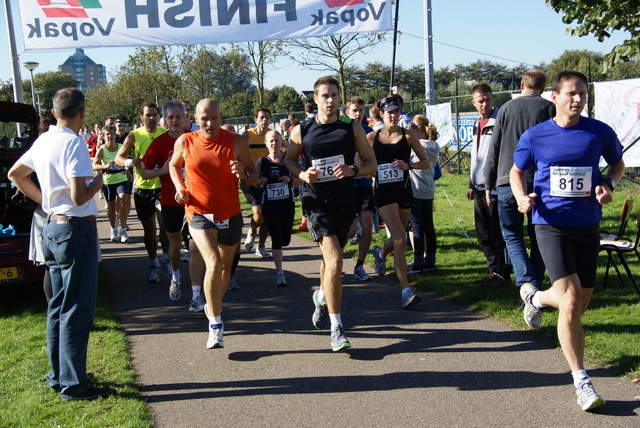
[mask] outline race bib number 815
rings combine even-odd
[[[561,197],[587,197],[591,194],[592,182],[592,167],[550,167],[550,195]]]

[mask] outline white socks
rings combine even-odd
[[[543,305],[540,301],[539,292],[537,292],[533,295],[532,300],[532,305],[538,309],[541,309],[545,307],[547,305]]]
[[[589,378],[585,369],[579,371],[570,373],[573,375],[574,385],[577,388],[584,380],[589,379]]]
[[[339,325],[343,325],[341,323],[341,314],[329,314],[330,319],[332,328],[335,324]]]
[[[200,296],[201,292],[201,286],[192,286],[192,299],[195,299]]]

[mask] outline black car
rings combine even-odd
[[[2,230],[0,232],[0,285],[42,281],[44,274],[44,266],[35,266],[33,262],[28,259],[31,223],[35,204],[29,200],[19,205],[15,201],[19,198],[15,197],[17,190],[7,177],[8,172],[13,165],[35,140],[38,134],[38,115],[32,106],[18,103],[0,101],[0,222]]]

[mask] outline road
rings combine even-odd
[[[203,313],[188,313],[190,295],[187,264],[182,264],[183,294],[180,302],[170,302],[168,295],[169,280],[163,274],[158,285],[146,282],[148,259],[144,250],[140,223],[131,215],[130,244],[108,243],[108,224],[102,212],[99,222],[103,260],[102,266],[108,273],[108,287],[131,350],[133,366],[138,375],[140,388],[158,427],[264,426],[273,427],[327,427],[458,426],[462,427],[521,426],[640,427],[640,388],[604,369],[589,370],[599,393],[609,402],[596,413],[585,413],[577,406],[567,363],[559,350],[425,292],[422,303],[409,312],[400,310],[400,291],[393,273],[366,283],[351,282],[352,260],[344,263],[343,323],[353,348],[341,353],[331,352],[329,331],[316,331],[311,324],[312,292],[319,284],[319,248],[296,236],[283,254],[288,287],[276,288],[273,262],[244,251],[236,276],[241,290],[227,292],[224,299],[225,348],[206,350],[207,320]]]

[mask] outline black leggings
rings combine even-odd
[[[272,249],[281,249],[289,245],[291,239],[294,217],[295,206],[293,201],[287,200],[283,201],[266,202],[262,206],[262,213],[272,241]]]

